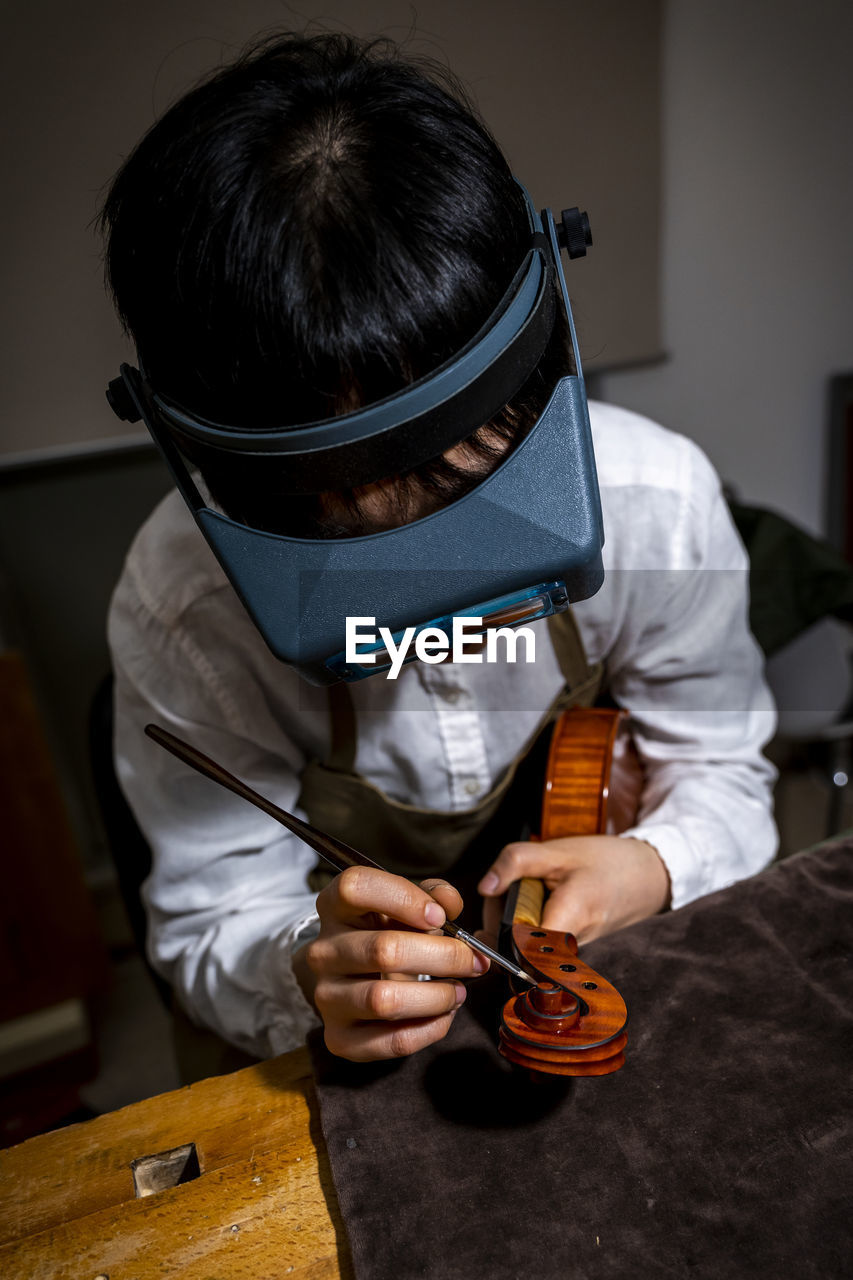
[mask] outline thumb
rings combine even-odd
[[[500,895],[515,881],[525,877],[543,878],[554,869],[555,859],[547,844],[530,842],[512,842],[504,847],[493,864],[481,879],[477,887],[480,894],[487,898]]]

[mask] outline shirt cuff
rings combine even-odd
[[[700,858],[679,827],[671,823],[646,823],[620,833],[620,838],[632,838],[644,841],[654,848],[663,862],[669,876],[671,889],[670,907],[675,910],[707,892],[703,866]]]
[[[292,956],[297,947],[317,936],[319,929],[319,919],[315,912],[311,912],[287,927],[278,940],[277,953],[277,1000],[280,1004],[279,1014],[268,1028],[268,1040],[273,1054],[282,1054],[303,1045],[309,1032],[323,1024],[316,1011],[306,998],[293,971]]]

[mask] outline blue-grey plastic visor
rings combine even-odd
[[[408,628],[445,627],[455,616],[485,617],[487,626],[517,626],[591,595],[601,586],[603,533],[597,479],[579,352],[553,219],[548,209],[539,215],[531,208],[532,249],[490,326],[433,376],[378,404],[329,422],[247,433],[196,419],[155,396],[137,370],[122,366],[127,395],[149,428],[201,530],[271,651],[313,683],[328,684],[389,670],[376,645],[376,662],[347,659],[347,619],[372,618],[399,643]],[[530,345],[532,316],[543,322],[561,295],[571,335],[576,371],[559,380],[542,415],[520,444],[475,488],[456,502],[408,525],[360,537],[314,540],[275,535],[240,523],[206,505],[178,448],[188,436],[198,445],[257,455],[269,453],[271,467],[288,458],[298,467],[307,454],[371,459],[375,448],[401,449],[412,467],[413,424],[425,422],[440,433],[450,424],[457,440],[468,436],[489,417],[465,418],[476,402],[499,386],[503,405],[529,376],[518,366],[518,352]]]

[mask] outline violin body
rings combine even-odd
[[[572,933],[542,929],[541,920],[546,888],[541,880],[521,880],[509,908],[510,945],[519,966],[540,980],[536,987],[516,992],[503,1007],[499,1037],[499,1051],[511,1062],[541,1073],[567,1075],[604,1075],[620,1069],[625,1059],[627,1008],[614,986],[579,959],[577,943]],[[611,803],[611,780],[618,743],[622,760],[630,761],[633,749],[625,727],[626,715],[622,711],[599,708],[572,708],[561,716],[554,729],[547,766],[539,840],[597,834],[626,828],[632,819],[642,779],[638,765],[632,765],[626,774],[631,780],[617,804]]]

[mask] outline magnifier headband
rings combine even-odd
[[[525,259],[497,308],[472,340],[441,367],[394,395],[352,413],[311,423],[271,428],[235,428],[197,417],[155,392],[151,392],[152,407],[176,437],[190,443],[193,457],[203,465],[203,452],[274,457],[280,492],[307,493],[350,488],[416,467],[463,440],[496,415],[510,401],[539,364],[553,330],[555,315],[555,281],[550,249],[537,214],[531,205],[531,243]]]
[[[140,371],[124,364],[107,395],[120,418],[145,421],[207,541],[271,651],[314,684],[364,678],[382,668],[376,654],[352,661],[345,647],[347,621],[371,616],[392,635],[430,630],[458,615],[481,619],[485,630],[544,617],[594,593],[603,582],[601,509],[580,356],[560,255],[581,256],[565,222],[576,214],[578,240],[592,241],[579,210],[564,211],[562,242],[550,209],[538,216],[527,195],[531,240],[523,264],[488,324],[446,365],[389,399],[329,421],[254,431],[223,426],[197,419],[153,391]],[[191,475],[181,449],[204,469],[204,454],[271,456],[277,480],[283,471],[293,491],[307,492],[350,487],[412,468],[471,435],[516,395],[543,355],[554,324],[559,290],[574,356],[574,371],[559,378],[544,409],[520,443],[466,495],[412,523],[361,537],[322,539],[290,537],[253,528],[209,507]]]

